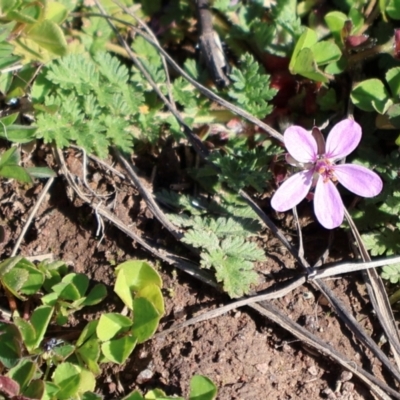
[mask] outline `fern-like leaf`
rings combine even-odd
[[[240,58],[240,68],[233,68],[230,78],[234,81],[232,88],[228,93],[231,98],[235,99],[237,103],[255,116],[261,118],[268,114],[272,111],[272,106],[267,102],[274,97],[277,91],[270,88],[270,79],[263,69],[254,59],[251,55],[247,53]]]
[[[191,229],[185,235],[182,241],[195,247],[205,248],[210,250],[218,247],[219,245],[218,237],[212,232],[202,231],[198,231]]]
[[[216,272],[216,277],[218,282],[222,282],[224,290],[233,298],[241,297],[248,292],[251,285],[256,284],[258,280],[258,276],[253,270],[253,263],[244,260],[240,257],[227,256],[223,250],[220,248],[201,254],[202,261],[201,262],[202,266],[206,268],[214,268]]]
[[[234,257],[240,259],[251,261],[264,261],[265,257],[264,253],[262,249],[258,248],[256,244],[251,242],[246,241],[241,237],[236,236],[232,236],[222,241],[221,245],[221,249],[229,256]]]

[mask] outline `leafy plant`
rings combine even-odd
[[[185,210],[191,212],[192,216],[184,213],[180,215],[168,214],[174,224],[187,229],[182,241],[201,250],[201,264],[203,268],[215,270],[217,281],[223,283],[224,290],[232,297],[239,297],[248,292],[251,285],[258,281],[258,277],[254,270],[254,262],[266,260],[263,250],[258,247],[256,243],[251,242],[247,239],[255,234],[260,228],[254,214],[245,206],[237,200],[229,207],[231,217],[222,217],[206,215],[209,210],[224,210],[224,214],[228,210],[221,205],[217,206],[211,203],[202,202],[199,208],[195,208],[198,202],[184,197],[180,198],[163,192],[158,195],[159,199],[172,205],[185,205]]]
[[[268,102],[276,95],[276,90],[270,87],[270,79],[263,69],[254,59],[251,55],[246,53],[240,59],[240,68],[234,67],[230,76],[233,82],[232,89],[228,90],[228,95],[239,105],[255,116],[261,118],[268,114],[272,111],[272,107]]]
[[[388,280],[392,283],[395,284],[399,282],[400,278],[400,265],[396,264],[388,266],[383,266],[381,275],[383,279]]]
[[[208,378],[200,375],[196,375],[191,378],[190,384],[190,391],[189,395],[188,400],[212,400],[216,398],[217,393],[217,389],[213,382]],[[170,400],[168,399],[185,400],[181,397],[171,396],[167,396],[163,391],[159,389],[155,389],[148,392],[144,397],[137,390],[124,397],[122,400]]]
[[[312,30],[306,28],[305,32],[300,37],[293,52],[289,66],[290,73],[299,74],[307,78],[321,82],[328,82],[329,79],[320,68],[321,66],[335,62],[339,60],[341,56],[341,52],[337,45],[330,41],[319,41],[316,33]]]
[[[124,151],[129,152],[133,145],[133,140],[136,135],[132,128],[138,122],[145,111],[142,107],[143,103],[143,92],[136,84],[129,83],[130,75],[128,69],[115,58],[106,53],[96,53],[94,58],[80,54],[72,54],[49,64],[35,82],[31,92],[38,111],[36,137],[41,138],[47,143],[54,143],[59,147],[63,147],[75,142],[87,151],[96,153],[102,157],[106,157],[109,146],[114,145]]]
[[[61,281],[52,285],[50,293],[42,297],[43,304],[54,306],[56,310],[56,322],[61,325],[66,323],[70,314],[75,312],[86,306],[89,306],[97,304],[105,298],[107,293],[105,286],[102,284],[98,284],[93,287],[88,294],[86,294],[89,284],[89,278],[84,274],[71,273],[62,277]],[[52,279],[52,283],[53,283],[60,278],[53,274]]]
[[[13,64],[18,60],[23,58],[25,62],[33,60],[38,61],[47,61],[55,57],[65,55],[67,51],[67,43],[63,32],[59,25],[68,17],[68,11],[63,4],[55,1],[43,2],[25,1],[25,2],[13,0],[2,3],[2,24],[0,30],[0,41],[3,52],[5,52],[6,57],[1,64],[2,68]],[[11,56],[12,53],[19,55],[21,57]],[[12,37],[13,40],[7,41],[7,37]]]
[[[68,316],[85,306],[97,304],[106,296],[106,290],[103,284],[98,284],[86,295],[89,283],[87,275],[72,273],[66,275],[67,267],[61,262],[49,263],[43,262],[36,266],[22,257],[15,257],[0,263],[0,282],[7,291],[18,298],[25,300],[43,290],[51,292],[42,297],[43,305],[36,307],[28,319],[21,317],[15,312],[11,323],[0,322],[0,332],[2,344],[0,348],[0,362],[8,370],[6,376],[0,377],[1,386],[0,393],[21,398],[54,399],[98,399],[102,397],[93,393],[97,376],[101,373],[100,364],[107,362],[122,364],[127,360],[137,343],[142,343],[153,335],[164,312],[164,305],[161,290],[162,281],[159,275],[150,265],[143,261],[127,261],[116,268],[117,279],[114,290],[126,304],[132,315],[124,316],[118,313],[106,313],[101,315],[100,319],[91,321],[85,326],[77,340],[71,343],[49,336],[49,328],[53,322],[66,323]]]
[[[55,173],[50,169],[46,167],[37,167],[25,168],[20,166],[20,154],[17,147],[12,147],[0,155],[0,176],[4,178],[11,179],[15,179],[21,182],[26,183],[33,183],[33,177],[42,178],[50,177],[55,176]]]

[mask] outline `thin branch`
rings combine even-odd
[[[54,177],[50,177],[47,181],[38,198],[33,208],[32,209],[17,241],[15,244],[11,254],[11,257],[15,256],[18,252],[20,246],[32,221],[38,210],[45,197],[54,181]]]
[[[113,149],[121,165],[125,168],[128,177],[132,184],[136,187],[152,213],[160,222],[175,238],[175,239],[179,240],[184,236],[168,219],[155,201],[151,193],[145,187],[136,173],[134,168],[122,155],[117,149]]]
[[[383,267],[382,266],[398,264],[400,263],[400,256],[395,256],[371,261],[361,262],[356,262],[352,263],[348,262],[336,264],[322,268],[318,268],[314,273],[309,279],[320,279],[340,275],[346,273],[361,271],[373,268]]]
[[[167,61],[174,70],[183,77],[202,93],[205,96],[211,100],[230,110],[235,114],[238,115],[251,122],[266,132],[272,137],[283,143],[283,135],[271,127],[241,108],[230,103],[199,83],[183,70],[169,55],[164,49],[155,42],[146,34],[130,23],[126,21],[116,18],[110,16],[105,13],[97,14],[99,13],[87,13],[84,15],[102,16],[110,21],[112,20],[128,26],[137,34],[141,36],[156,48],[160,53],[164,55]],[[133,15],[125,6],[114,0],[114,2],[120,6],[123,10],[133,17]]]
[[[400,336],[394,321],[395,321],[389,300],[384,286],[382,281],[375,269],[369,269],[363,271],[363,275],[371,302],[389,342],[391,344],[392,350],[398,367],[400,370]],[[344,208],[345,216],[349,224],[358,246],[358,249],[364,262],[370,262],[371,260],[368,252],[365,247],[360,234],[358,230],[346,208]]]

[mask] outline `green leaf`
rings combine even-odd
[[[81,376],[79,371],[77,367],[68,361],[57,366],[52,376],[53,381],[59,388],[57,395],[57,399],[64,400],[69,399],[73,397],[78,393],[79,387],[81,380]]]
[[[162,1],[160,0],[154,0],[150,2],[144,2],[142,6],[143,11],[146,16],[150,16],[157,13],[161,11],[162,5]]]
[[[27,359],[22,359],[16,366],[12,368],[7,372],[7,376],[18,382],[22,391],[28,386],[30,382],[34,377],[37,370],[37,364]]]
[[[190,391],[189,400],[212,400],[216,398],[217,394],[217,388],[213,382],[208,378],[204,376],[198,375],[194,375],[190,382]]]
[[[397,67],[389,69],[385,76],[391,91],[393,97],[398,97],[400,94],[400,67]]]
[[[144,400],[144,399],[140,392],[136,390],[135,391],[122,398],[122,400]]]
[[[386,266],[382,267],[381,277],[386,280],[389,280],[391,284],[396,284],[399,282],[400,278],[400,264],[393,264],[395,265]]]
[[[32,183],[32,179],[28,172],[22,167],[21,167],[17,165],[5,165],[0,168],[0,176],[10,179],[14,179],[24,183]]]
[[[361,82],[354,87],[351,93],[351,99],[354,104],[359,108],[364,111],[376,111],[383,115],[392,104],[392,102],[386,89],[383,84],[379,79],[373,78]]]
[[[50,293],[41,297],[41,300],[44,305],[53,306],[55,305],[58,299],[59,298],[58,293],[52,292],[54,293]]]
[[[0,362],[7,368],[11,368],[19,362],[21,358],[22,340],[21,335],[16,326],[9,324],[4,324],[0,322],[0,336],[1,340],[0,353]]]
[[[25,168],[26,172],[31,176],[35,178],[48,178],[55,177],[57,176],[55,172],[49,168],[47,167],[27,167],[29,168]]]
[[[329,81],[322,71],[318,70],[318,64],[325,64],[330,62],[339,60],[341,53],[338,47],[333,43],[327,41],[318,43],[317,33],[307,27],[297,42],[290,61],[289,69],[292,74],[299,74],[310,79],[321,82],[327,82]]]
[[[308,49],[319,41],[316,33],[312,30],[308,28],[306,28],[303,33],[298,40],[292,54],[291,60],[289,66],[289,70],[293,73],[294,73],[296,61],[300,53],[303,49]]]
[[[232,190],[237,191],[246,187],[250,186],[259,192],[262,192],[265,187],[268,180],[268,170],[267,172],[268,159],[262,149],[258,148],[258,149],[242,151],[242,149],[234,151],[230,154],[223,154],[216,152],[210,156],[210,160],[220,167],[221,172],[218,176],[219,181],[227,184]]]
[[[339,48],[335,43],[327,41],[321,41],[311,46],[310,48],[314,56],[314,60],[318,66],[327,64],[332,62],[337,61],[341,58],[342,54],[341,50]]]
[[[68,15],[68,11],[64,5],[60,2],[51,1],[51,2],[46,3],[45,15],[45,19],[49,20],[59,25],[66,19]]]
[[[23,24],[33,24],[37,22],[37,20],[40,15],[40,11],[39,7],[31,7],[21,11],[15,10],[10,11],[7,15],[8,20],[14,20]],[[33,11],[34,12],[29,12],[29,10]]]
[[[91,338],[96,332],[97,327],[98,323],[98,320],[95,320],[88,322],[82,331],[77,341],[76,342],[76,346],[78,347],[82,346],[84,342]]]
[[[400,104],[394,104],[388,108],[386,115],[387,115],[389,119],[391,124],[393,124],[396,128],[400,128]]]
[[[36,332],[36,337],[34,342],[32,343],[31,348],[33,349],[38,347],[43,339],[46,332],[52,316],[53,314],[54,308],[49,306],[44,305],[36,308],[32,314],[30,321]]]
[[[28,272],[28,279],[24,283],[21,288],[21,293],[28,295],[32,295],[37,293],[41,287],[44,281],[44,274],[36,268],[33,264],[26,260],[22,260],[19,264],[19,269],[23,269]]]
[[[375,232],[363,234],[362,238],[367,249],[370,250],[372,256],[382,255],[386,253],[387,255],[398,254],[399,250],[400,236],[400,231],[396,229],[395,231],[382,230]]]
[[[253,270],[253,263],[247,260],[241,256],[240,248],[244,246],[245,253],[251,248],[243,241],[243,238],[234,238],[234,240],[228,238],[223,241],[223,248],[214,249],[201,253],[201,265],[206,268],[215,268],[217,281],[223,283],[224,290],[233,298],[241,297],[250,291],[250,285],[258,283],[258,276]],[[259,256],[258,251],[255,256]],[[239,248],[235,249],[236,244]]]
[[[144,298],[146,299],[154,306],[158,313],[160,317],[165,313],[164,302],[162,293],[160,287],[154,284],[151,284],[146,286],[137,292],[136,298]]]
[[[231,1],[229,0],[215,0],[212,6],[215,10],[216,9],[221,12],[226,12],[229,10]]]
[[[35,24],[27,31],[28,38],[32,40],[38,44],[38,45],[52,53],[59,56],[64,56],[67,52],[67,43],[63,33],[61,29],[58,25],[53,22],[49,20],[44,20]]]
[[[45,382],[44,384],[43,380],[40,380],[36,379],[38,380],[32,380],[27,388],[24,389],[22,394],[30,399],[42,399],[45,391]]]
[[[67,283],[73,284],[74,288],[75,287],[78,294],[78,298],[72,298],[69,300],[77,300],[85,295],[89,285],[89,279],[87,275],[79,273],[79,274],[72,273],[67,275],[62,279],[62,282]]]
[[[48,381],[46,381],[45,384],[45,396],[48,396],[43,398],[46,400],[49,400],[57,397],[56,396],[56,395],[59,389],[59,387],[53,383]]]
[[[11,142],[23,144],[24,143],[32,142],[35,138],[35,133],[37,128],[33,126],[16,125],[6,126],[0,124],[0,137],[7,140]]]
[[[145,298],[135,298],[133,305],[133,309],[134,319],[132,327],[132,333],[137,339],[138,343],[142,343],[151,337],[155,332],[158,326],[161,316],[155,307],[150,301]]]
[[[22,259],[22,257],[20,256],[14,256],[16,257],[12,257],[8,258],[2,262],[0,264],[0,279],[2,279],[4,275],[17,265]]]
[[[329,29],[334,35],[336,39],[340,38],[340,35],[345,23],[349,18],[343,13],[339,11],[334,11],[327,13],[324,17],[324,19]]]
[[[12,165],[19,164],[20,160],[20,154],[17,147],[11,147],[11,148],[7,150],[1,155],[0,160],[0,168],[6,165]]]
[[[338,61],[332,62],[328,64],[325,68],[324,72],[328,74],[335,75],[343,73],[346,70],[347,66],[347,60],[346,58],[342,56]]]
[[[265,261],[265,256],[264,252],[261,248],[257,247],[257,244],[253,242],[247,242],[241,237],[236,236],[232,236],[225,239],[221,242],[221,248],[227,255],[240,258],[251,261]]]
[[[22,300],[24,297],[19,293],[24,284],[29,278],[29,272],[23,269],[17,268],[13,268],[3,276],[2,281],[3,284],[13,295]]]
[[[272,106],[268,102],[274,97],[277,92],[275,89],[270,88],[270,77],[265,72],[261,65],[256,62],[252,55],[245,53],[240,59],[240,68],[233,67],[230,77],[233,82],[228,94],[239,105],[255,116],[261,118],[268,114],[272,111]]]
[[[78,393],[82,393],[94,391],[95,389],[96,384],[96,380],[94,374],[90,371],[85,369],[81,369],[80,374],[80,383],[78,389]]]
[[[12,147],[6,151],[1,155],[0,160],[0,176],[7,178],[16,179],[22,182],[31,183],[32,179],[26,170],[18,165],[20,161],[20,156],[19,151],[16,147]]]
[[[118,334],[126,330],[133,325],[131,319],[120,314],[112,313],[105,313],[107,314],[102,314],[99,320],[96,330],[97,337],[102,341],[106,341],[114,337]]]
[[[8,115],[4,117],[0,118],[0,125],[4,127],[7,127],[13,124],[17,119],[19,115],[19,113],[17,112]]]
[[[160,287],[162,286],[162,281],[160,276],[147,262],[141,261],[128,261],[119,265],[115,270],[117,277],[114,289],[115,292],[127,306],[132,310],[133,308],[133,292],[135,292],[150,284],[154,284]]]
[[[400,3],[396,0],[390,0],[386,8],[386,12],[389,17],[396,20],[400,20]]]
[[[291,60],[290,72],[293,74],[298,74],[303,76],[309,79],[325,83],[329,81],[327,77],[319,70],[312,51],[310,48],[303,48],[298,54],[294,60],[292,56],[293,64]]]
[[[135,347],[137,342],[137,338],[132,336],[125,336],[118,339],[111,340],[102,344],[101,348],[102,352],[107,359],[115,363],[120,364],[124,363],[129,356],[132,352]]]
[[[173,86],[173,96],[176,101],[183,106],[187,108],[194,107],[196,104],[196,98],[197,94],[192,85],[186,80],[181,76],[174,81]]]
[[[87,366],[90,371],[98,375],[101,371],[97,363],[100,355],[100,344],[99,340],[95,338],[90,338],[92,339],[87,340],[84,344],[77,349],[77,353],[82,359]]]
[[[52,290],[58,294],[60,298],[67,300],[74,301],[81,299],[84,296],[89,284],[89,278],[84,274],[70,273],[63,278],[61,282],[53,286]]]
[[[81,400],[103,400],[104,398],[103,396],[96,394],[92,392],[86,392],[81,396]]]
[[[107,295],[107,290],[104,284],[96,284],[93,288],[89,293],[84,301],[83,300],[82,306],[90,306],[95,305],[101,302]]]
[[[156,83],[160,83],[164,84],[166,79],[164,71],[162,65],[162,60],[158,51],[149,43],[145,39],[141,37],[137,37],[134,41],[132,45],[132,49],[136,52],[145,68],[151,76],[155,81]]]
[[[31,323],[21,318],[16,316],[15,318],[14,316],[14,322],[16,326],[21,334],[23,341],[25,345],[28,349],[32,349],[32,347],[36,342],[36,333],[35,329]]]
[[[209,249],[215,248],[219,246],[219,242],[218,238],[215,233],[210,231],[202,230],[190,229],[192,230],[187,231],[182,239],[183,242],[193,246],[198,247]]]
[[[64,361],[75,352],[75,346],[70,344],[65,344],[63,345],[59,345],[53,348],[52,351],[55,355],[55,359],[59,362]]]
[[[363,26],[365,22],[363,11],[356,7],[352,7],[349,12],[349,18],[351,19],[353,26],[351,32],[351,34],[355,34],[359,33],[359,31]]]
[[[180,397],[171,396],[167,396],[163,390],[159,389],[156,389],[148,391],[144,397],[145,400],[185,400],[184,398]]]
[[[16,9],[17,4],[16,0],[1,0],[0,5],[1,12],[2,14],[6,14],[13,10],[15,7]],[[4,37],[3,40],[5,39]]]
[[[49,64],[47,69],[39,76],[33,88],[36,103],[45,101],[45,104],[34,104],[38,111],[36,136],[43,139],[46,143],[56,142],[58,147],[64,147],[73,142],[82,147],[89,153],[95,153],[103,158],[107,157],[110,145],[114,145],[124,152],[131,151],[133,144],[133,126],[137,125],[142,111],[141,107],[144,101],[143,88],[130,81],[129,70],[116,58],[102,51],[96,53],[93,60],[86,54],[70,54]]]

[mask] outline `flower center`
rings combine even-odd
[[[330,180],[336,183],[337,179],[337,178],[334,173],[335,168],[331,161],[327,159],[322,156],[316,163],[315,166],[315,172],[316,172],[322,176],[324,184]]]

